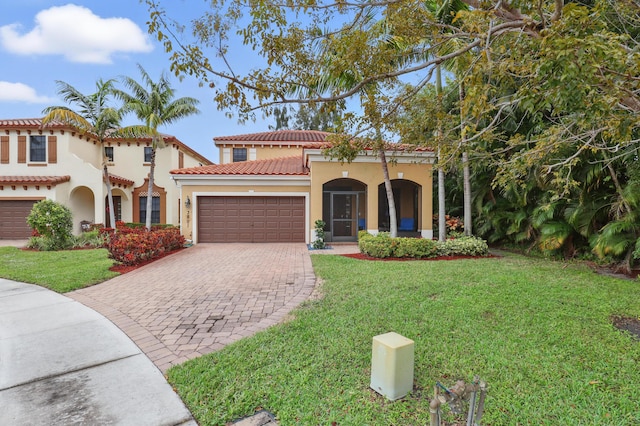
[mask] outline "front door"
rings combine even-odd
[[[115,213],[115,220],[120,222],[122,215],[122,207],[121,196],[112,195]],[[110,227],[110,222],[111,218],[109,210],[108,195],[105,199],[105,216],[106,220],[105,227]]]
[[[358,193],[332,193],[331,201],[332,209],[332,222],[331,226],[332,232],[332,241],[356,241],[358,228]]]

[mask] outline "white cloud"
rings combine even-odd
[[[0,81],[0,101],[13,101],[33,103],[52,103],[55,99],[44,96],[37,95],[35,89],[22,83],[13,83],[4,81]]]
[[[112,63],[112,55],[119,53],[141,53],[150,52],[153,48],[146,34],[132,21],[126,18],[103,18],[96,15],[88,8],[71,4],[58,7],[52,7],[38,13],[35,18],[35,26],[31,31],[21,34],[21,24],[13,24],[0,27],[0,44],[8,51],[16,54],[27,55],[37,54],[56,55],[62,55],[71,62],[90,63]]]

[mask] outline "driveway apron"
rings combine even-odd
[[[108,318],[129,336],[163,373],[173,365],[222,348],[226,345],[282,321],[288,313],[310,295],[315,285],[315,279],[307,246],[301,243],[263,244],[199,244],[101,284],[65,294],[92,308]]]

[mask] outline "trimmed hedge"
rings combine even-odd
[[[488,255],[488,245],[484,240],[474,237],[462,237],[458,238],[448,239],[443,242],[438,242],[438,256],[453,256],[457,255],[480,256],[484,256]]]
[[[396,238],[391,238],[389,233],[382,232],[374,236],[365,231],[362,231],[358,234],[359,238],[359,248],[362,253],[377,258],[387,258],[391,257],[400,258],[432,258],[440,256],[468,255],[471,256],[486,256],[488,253],[488,247],[486,241],[473,237],[464,237],[447,240],[443,243],[429,239],[400,237]]]
[[[144,228],[133,228],[126,226],[124,223],[120,222],[116,224],[117,229],[115,233],[111,228],[104,228],[101,232],[108,235],[105,246],[108,250],[112,259],[125,265],[134,265],[159,257],[165,253],[175,250],[184,246],[185,242],[185,238],[181,235],[178,228],[152,227],[152,231],[148,231]]]
[[[359,248],[361,252],[370,256],[378,258],[383,258],[392,257],[393,253],[393,242],[388,233],[381,232],[376,236],[374,236],[365,231],[361,231],[359,234]]]

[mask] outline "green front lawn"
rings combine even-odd
[[[115,263],[108,257],[107,249],[97,249],[58,251],[33,251],[23,250],[13,247],[0,247],[0,277],[13,280],[41,285],[57,292],[64,293],[104,281],[120,274],[108,270]]]
[[[170,369],[167,376],[201,425],[220,425],[264,408],[276,414],[281,425],[429,425],[429,403],[437,380],[450,387],[460,378],[469,381],[477,374],[490,385],[482,424],[501,425],[571,425],[640,425],[640,341],[612,327],[610,315],[640,316],[640,283],[601,276],[584,267],[514,256],[476,260],[381,262],[356,260],[338,256],[317,255],[312,257],[316,274],[323,279],[324,299],[307,302],[293,313],[296,318],[215,352]],[[393,331],[415,340],[415,385],[412,395],[392,403],[369,389],[372,336]]]

